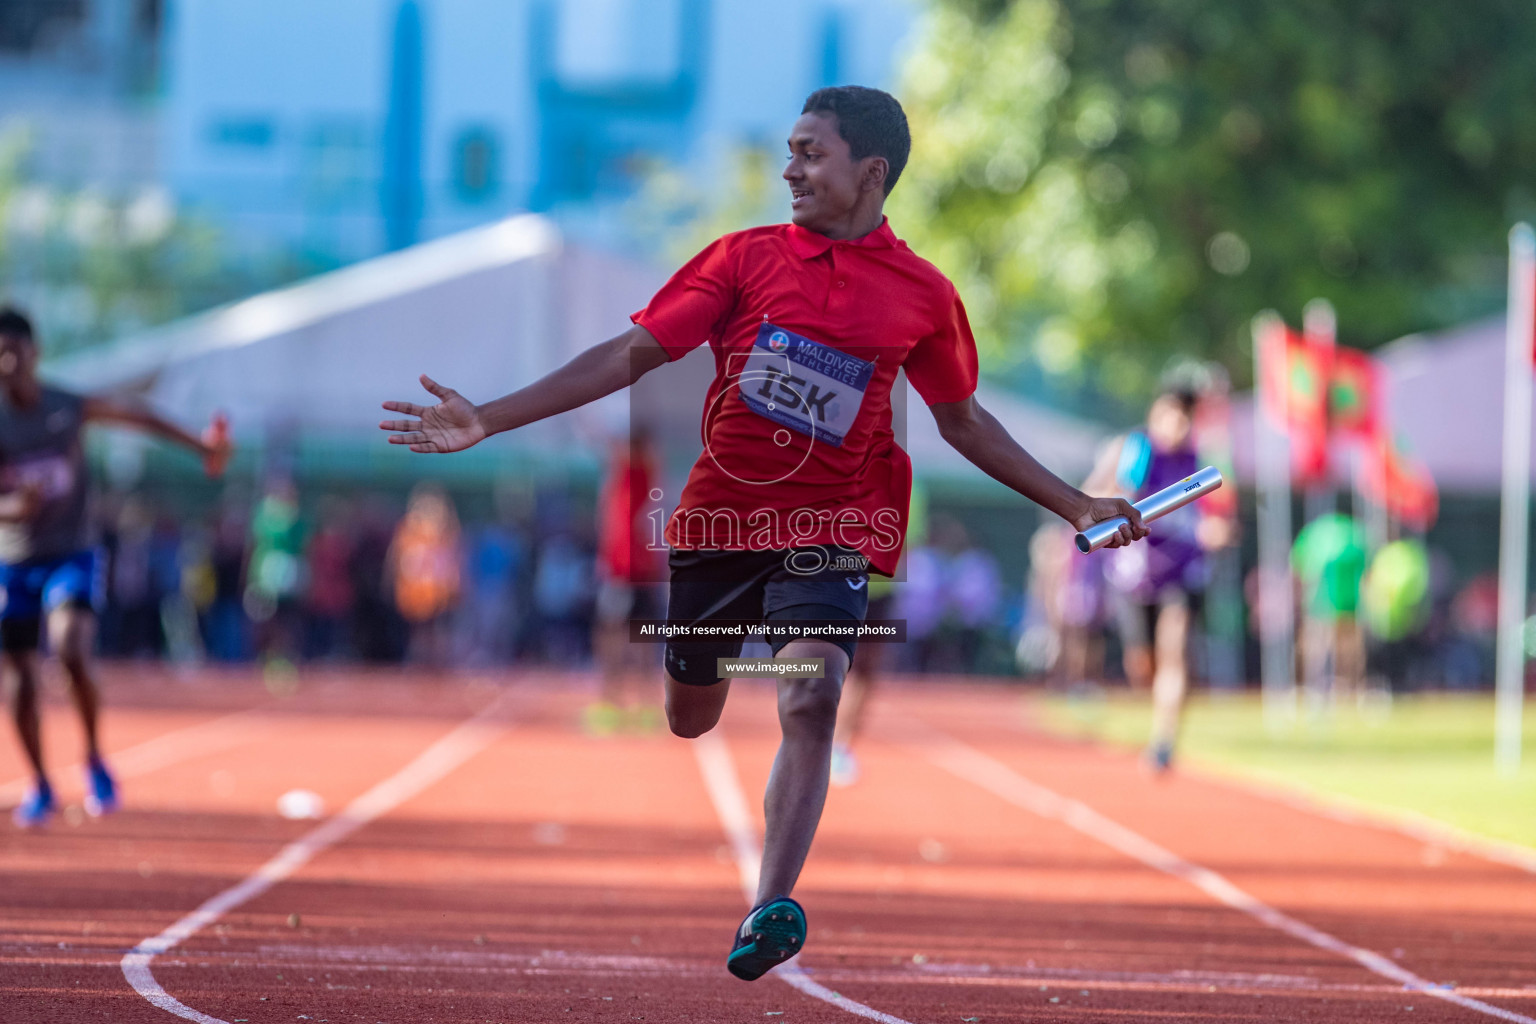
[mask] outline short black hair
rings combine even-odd
[[[1192,416],[1199,402],[1199,394],[1191,387],[1179,385],[1181,386],[1166,387],[1160,393],[1159,398],[1171,400],[1186,416]]]
[[[896,99],[884,91],[866,87],[849,85],[823,88],[812,93],[805,102],[802,113],[831,114],[836,117],[840,136],[849,144],[852,158],[857,161],[870,156],[884,157],[889,165],[884,185],[884,194],[889,195],[903,171],[910,153],[911,137],[904,111]]]
[[[35,337],[30,320],[16,308],[11,306],[2,306],[0,310],[0,335],[7,335],[25,338],[35,343]]]

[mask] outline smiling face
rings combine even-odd
[[[808,112],[797,120],[788,139],[789,159],[783,175],[791,190],[791,219],[796,225],[835,238],[857,237],[878,226],[887,161],[883,157],[871,156],[854,161],[848,142],[840,136],[836,116]],[[865,226],[873,210],[875,224]]]

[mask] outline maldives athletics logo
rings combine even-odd
[[[789,337],[784,331],[775,331],[768,337],[768,346],[770,350],[777,353],[781,353],[787,350],[789,346]]]

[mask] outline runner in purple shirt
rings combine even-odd
[[[1149,768],[1158,774],[1170,768],[1188,686],[1188,650],[1192,624],[1201,611],[1210,571],[1206,551],[1226,544],[1231,524],[1208,516],[1193,504],[1160,519],[1143,544],[1111,552],[1106,574],[1117,599],[1127,677],[1134,688],[1152,687],[1154,722],[1146,759]],[[1193,391],[1171,389],[1156,397],[1149,410],[1145,429],[1131,432],[1109,447],[1086,487],[1111,488],[1136,501],[1191,475],[1201,467],[1193,436],[1193,414],[1199,398]]]

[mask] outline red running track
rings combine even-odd
[[[329,674],[306,680],[295,695],[275,699],[242,674],[178,682],[153,670],[111,669],[106,737],[124,777],[127,810],[97,822],[73,809],[43,833],[0,830],[0,1019],[10,1024],[63,1021],[386,1022],[858,1022],[860,1012],[903,1022],[1536,1021],[1536,876],[1379,828],[1347,823],[1204,778],[1145,779],[1132,758],[1043,736],[1015,689],[931,682],[893,685],[880,694],[861,753],[864,779],[834,792],[798,892],[812,924],[798,989],[771,975],[749,985],[727,975],[722,958],[744,908],[729,797],[756,811],[777,737],[770,688],[737,683],[716,743],[703,747],[664,735],[587,738],[576,727],[590,680],[532,674],[419,682],[400,675]],[[66,799],[78,805],[78,772],[65,767],[79,740],[67,708],[50,706],[46,740]],[[276,799],[295,787],[321,794],[329,822],[283,820]],[[0,750],[0,794],[16,799],[21,766],[10,743]],[[235,888],[218,915],[188,923],[188,914]],[[147,946],[182,921],[184,933]]]

